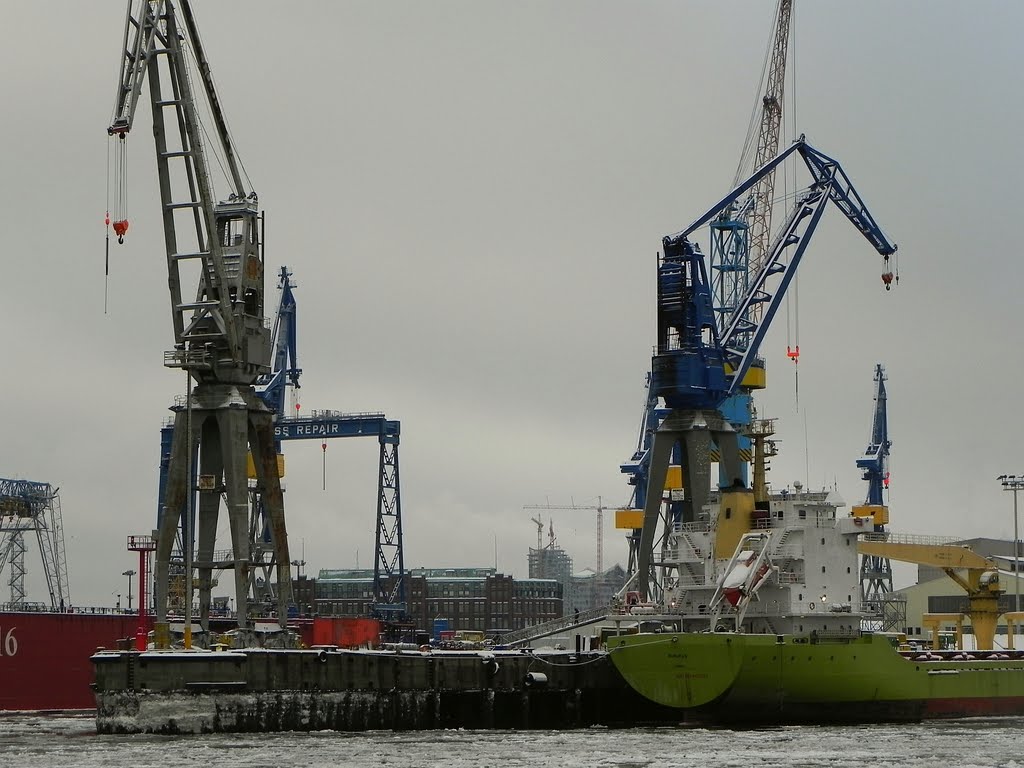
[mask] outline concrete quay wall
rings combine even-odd
[[[641,698],[622,680],[605,653],[529,652],[403,652],[255,649],[224,652],[136,651],[98,652],[93,658],[96,676],[97,730],[101,733],[196,733],[334,729],[343,731],[460,728],[483,729],[564,729],[603,725],[615,727],[681,722],[679,713]]]

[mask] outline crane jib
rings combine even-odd
[[[664,255],[659,264],[658,291],[658,347],[652,363],[654,392],[672,408],[715,408],[736,392],[757,355],[761,343],[791,281],[827,204],[831,201],[884,258],[896,252],[896,245],[884,234],[839,162],[807,144],[803,136],[733,189],[682,232],[663,238]],[[799,154],[813,179],[805,192],[797,199],[781,231],[776,235],[758,270],[736,303],[720,333],[710,308],[714,305],[703,254],[689,238],[695,230],[710,222],[724,220],[749,190],[793,153]]]

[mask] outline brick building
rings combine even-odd
[[[512,576],[499,573],[493,568],[469,568],[429,569],[421,568],[408,570],[406,588],[407,615],[419,628],[430,630],[435,619],[447,619],[451,629],[478,630],[496,634],[537,624],[563,616],[563,585],[555,579],[535,579],[516,580]],[[373,570],[321,570],[315,582],[315,610],[319,615],[352,616],[366,616],[370,614],[373,600]]]

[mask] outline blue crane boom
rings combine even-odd
[[[880,254],[887,258],[896,251],[896,246],[880,228],[839,163],[807,144],[803,136],[729,193],[682,232],[663,238],[663,254],[658,273],[658,346],[652,362],[652,390],[672,408],[716,408],[735,393],[753,361],[828,202],[832,201]],[[779,235],[773,241],[764,262],[719,334],[713,313],[712,295],[703,254],[689,235],[715,219],[794,152],[800,156],[814,179],[809,188],[799,197]],[[756,303],[765,307],[761,319],[752,321],[747,310]]]
[[[281,292],[279,304],[272,331],[272,370],[260,376],[256,382],[258,397],[279,417],[286,417],[285,404],[287,387],[300,388],[299,379],[302,372],[298,366],[297,351],[297,305],[293,291],[294,285],[291,280],[292,273],[283,265],[280,269],[278,287]]]
[[[888,460],[891,444],[888,436],[887,413],[887,399],[884,367],[877,363],[875,371],[875,388],[874,405],[870,441],[863,456],[856,461],[856,466],[863,471],[862,478],[869,483],[865,503],[869,505],[881,505],[885,504],[883,495],[889,481]]]
[[[891,444],[888,434],[886,380],[885,372],[882,364],[876,364],[874,378],[875,384],[874,405],[869,443],[862,457],[856,460],[856,466],[863,471],[862,477],[868,484],[864,508],[854,507],[853,513],[860,519],[872,519],[874,533],[884,533],[888,520],[888,510],[885,504],[884,494],[889,484],[888,460]],[[880,613],[885,607],[887,598],[893,590],[891,565],[889,559],[883,556],[864,553],[861,558],[860,574],[862,599],[865,604],[875,604]]]

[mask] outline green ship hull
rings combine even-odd
[[[683,632],[626,635],[612,638],[607,645],[614,665],[635,691],[656,703],[680,709],[680,721],[731,724],[911,721],[933,718],[1024,714],[1024,655],[1011,652],[900,652],[889,635],[806,636]]]

